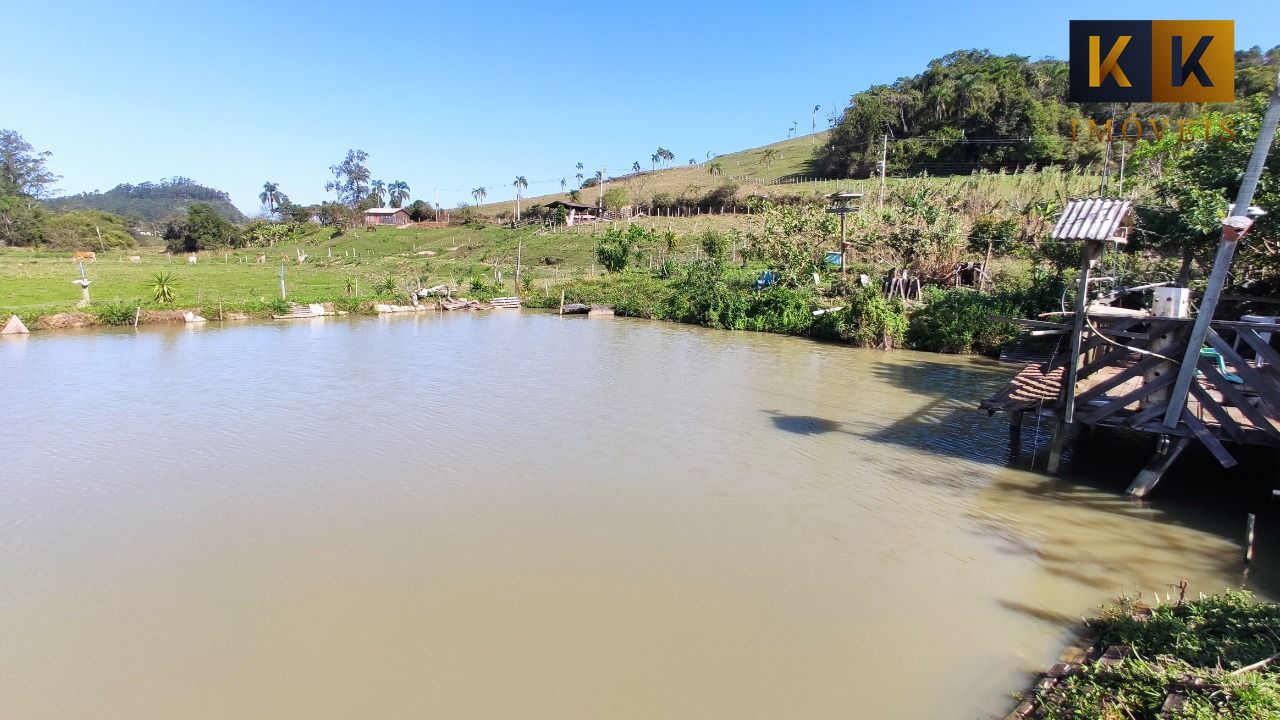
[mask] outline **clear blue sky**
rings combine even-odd
[[[9,60],[0,101],[0,128],[14,128],[39,150],[52,150],[50,169],[63,176],[59,190],[71,193],[182,175],[228,192],[243,211],[256,214],[262,181],[273,180],[298,203],[321,201],[329,170],[351,148],[364,148],[375,179],[408,181],[415,196],[450,207],[484,184],[492,201],[512,196],[511,180],[520,173],[532,182],[528,195],[558,190],[561,176],[573,183],[575,161],[621,173],[661,145],[674,150],[679,162],[782,140],[794,120],[808,133],[812,107],[819,103],[818,128],[859,89],[919,72],[930,59],[960,48],[985,48],[1000,54],[1065,57],[1069,19],[1235,19],[1237,47],[1280,45],[1280,2],[1113,4],[1055,2],[698,3],[691,2],[343,4],[282,2],[53,2],[12,3],[6,10],[5,46]]]

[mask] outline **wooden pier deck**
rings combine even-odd
[[[1002,389],[978,405],[989,413],[1007,412],[1015,429],[1025,413],[1055,417],[1060,425],[1131,429],[1161,437],[1161,450],[1129,491],[1137,496],[1148,493],[1177,454],[1191,442],[1201,442],[1226,469],[1238,464],[1230,449],[1234,445],[1258,445],[1280,448],[1280,353],[1270,346],[1270,335],[1280,332],[1280,324],[1213,321],[1206,337],[1206,354],[1199,355],[1187,395],[1172,414],[1170,395],[1188,346],[1186,332],[1193,320],[1157,317],[1141,312],[1118,313],[1111,308],[1089,307],[1077,354],[1060,353],[1045,363],[1029,363]],[[1028,320],[1026,325],[1038,332],[1052,331],[1054,323]],[[1067,430],[1061,430],[1051,454],[1059,452]],[[1075,383],[1068,389],[1072,361],[1076,362]],[[1073,325],[1058,323],[1056,328],[1068,333]],[[1065,415],[1070,397],[1071,417]]]

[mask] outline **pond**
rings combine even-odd
[[[4,432],[0,440],[0,716],[25,719],[276,718],[974,718],[1007,712],[1030,672],[1053,663],[1079,617],[1120,593],[1167,591],[1180,578],[1204,593],[1242,584],[1237,516],[1187,500],[1139,506],[1121,497],[1122,482],[1057,481],[1008,466],[1007,426],[974,408],[1012,373],[990,361],[903,352],[862,351],[798,339],[631,320],[498,312],[52,333],[0,340]],[[1255,565],[1251,581],[1266,594],[1275,571]]]

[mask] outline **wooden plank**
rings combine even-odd
[[[1079,377],[1083,378],[1087,377],[1103,367],[1114,364],[1118,361],[1131,355],[1139,354],[1127,347],[1117,348],[1105,354],[1098,359],[1083,366],[1080,371]]]
[[[1063,323],[1044,321],[1003,316],[993,316],[989,319],[999,322],[1003,322],[1020,325],[1024,327],[1033,328],[1065,330],[1069,330],[1070,326]]]
[[[1201,442],[1219,462],[1223,467],[1228,469],[1237,466],[1237,462],[1221,443],[1209,430],[1188,408],[1184,407],[1182,411],[1182,418],[1197,440]]]
[[[1136,425],[1133,428],[1138,431],[1156,434],[1162,434],[1179,437],[1189,437],[1194,434],[1182,424],[1171,428],[1165,425],[1159,420]]]
[[[1238,409],[1259,429],[1280,441],[1280,431],[1239,391],[1235,385],[1219,374],[1214,366],[1206,358],[1200,358],[1200,368],[1205,377],[1221,392],[1225,400]]]
[[[1272,381],[1264,376],[1251,366],[1227,343],[1215,332],[1209,328],[1205,340],[1235,367],[1235,373],[1245,381],[1253,392],[1257,393],[1273,415],[1280,415],[1280,388]]]
[[[1142,339],[1146,339],[1150,333],[1129,333],[1124,330],[1139,322],[1149,320],[1149,318],[1123,318],[1105,328],[1100,328],[1104,334],[1111,336]],[[1090,338],[1084,342],[1080,350],[1081,354],[1086,353],[1104,344],[1109,344],[1102,334],[1092,333]],[[1044,371],[1047,372],[1065,364],[1070,354],[1063,354],[1054,358]]]
[[[1126,422],[1132,427],[1137,427],[1153,420],[1163,415],[1167,409],[1167,405],[1163,404],[1159,404],[1148,408],[1130,417]]]
[[[1128,380],[1165,361],[1158,358],[1149,357],[1110,377],[1101,381],[1078,396],[1077,400],[1081,403],[1086,403],[1101,396],[1106,392],[1114,388]]]
[[[1187,437],[1181,437],[1163,452],[1155,453],[1126,490],[1126,494],[1135,497],[1144,497],[1152,491],[1167,471],[1189,444],[1192,438]]]
[[[1256,332],[1250,331],[1242,328],[1237,330],[1237,334],[1258,354],[1260,358],[1270,366],[1276,368],[1280,368],[1280,353],[1277,353],[1268,343],[1263,341]]]
[[[1138,401],[1146,396],[1171,384],[1177,376],[1172,373],[1168,373],[1156,380],[1144,384],[1132,391],[1116,399],[1112,400],[1105,405],[1084,417],[1083,421],[1088,424],[1093,424],[1121,410],[1131,403]]]
[[[1237,422],[1222,405],[1206,391],[1201,383],[1197,382],[1190,386],[1191,394],[1199,400],[1202,407],[1212,415],[1227,434],[1236,443],[1245,443],[1243,430]]]

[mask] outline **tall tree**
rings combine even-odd
[[[53,174],[45,166],[46,160],[53,154],[49,151],[33,152],[33,148],[18,132],[11,130],[0,130],[0,195],[22,195],[37,199],[46,197],[51,187],[60,177]]]
[[[407,183],[401,180],[397,180],[388,185],[389,202],[392,208],[399,208],[409,198],[410,192],[410,188]]]
[[[632,167],[633,172],[637,173],[641,172],[641,166],[639,161],[634,161]]]
[[[368,197],[374,200],[379,207],[383,206],[383,197],[386,190],[386,186],[384,182],[380,180],[374,180],[371,184]]]
[[[482,186],[473,189],[471,193],[476,202],[477,206],[480,205],[487,196],[487,189]]]
[[[562,190],[563,193],[567,185],[567,181],[565,178],[561,178],[559,182]]]
[[[371,174],[369,170],[364,164],[368,157],[364,150],[350,149],[342,163],[330,166],[330,170],[335,180],[326,183],[325,190],[335,192],[339,201],[353,207],[368,197]]]
[[[259,194],[259,198],[262,204],[267,207],[269,215],[276,215],[288,202],[288,198],[279,189],[279,184],[270,181],[266,181],[263,186],[263,191]]]
[[[521,191],[528,188],[528,183],[525,177],[521,175],[516,177],[512,184],[515,189],[516,199],[516,221],[519,222],[520,218],[520,209]]]
[[[811,115],[811,134],[816,132],[816,114],[820,109],[820,105],[814,105]]]

